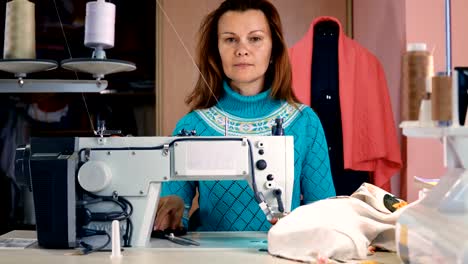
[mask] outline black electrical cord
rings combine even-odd
[[[123,236],[124,242],[124,247],[130,247],[133,230],[133,225],[130,218],[133,212],[133,207],[131,203],[125,198],[120,196],[116,197],[102,196],[96,195],[89,192],[85,191],[86,195],[90,196],[94,200],[91,200],[89,204],[100,202],[111,202],[117,204],[122,210],[122,212],[107,212],[91,213],[91,221],[106,222],[116,220],[121,221],[126,220],[127,224],[127,227]],[[86,201],[81,201],[81,205],[87,205]]]
[[[80,237],[87,237],[99,235],[106,235],[107,239],[105,243],[97,247],[95,247],[81,240],[78,244],[84,248],[82,252],[84,255],[99,251],[103,249],[109,245],[111,241],[111,237],[110,236],[106,231],[90,229],[83,228],[82,231],[84,233],[80,234]]]
[[[126,198],[119,196],[118,198],[126,204],[127,204],[129,210],[127,219],[126,220],[127,225],[126,226],[126,231],[123,237],[124,239],[124,247],[131,247],[131,239],[133,232],[133,224],[130,217],[132,215],[133,211],[133,207],[132,205]]]
[[[131,239],[133,232],[133,224],[131,220],[131,218],[127,218],[126,224],[127,222],[126,229],[127,230],[129,230],[129,232],[126,232],[123,237],[124,239],[124,247],[131,247]]]

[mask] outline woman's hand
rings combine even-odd
[[[269,219],[270,224],[275,225],[281,218],[286,217],[289,213],[290,212],[285,212],[283,213],[282,214],[282,215],[275,217],[273,217],[270,221]]]
[[[270,224],[274,225],[278,222],[278,218],[275,217],[273,218],[270,220],[269,219]]]
[[[154,230],[177,229],[182,225],[182,219],[184,212],[184,201],[180,197],[173,195],[160,198],[158,206],[156,218],[154,224]]]

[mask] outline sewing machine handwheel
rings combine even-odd
[[[82,165],[78,173],[78,181],[81,187],[85,190],[91,192],[98,192],[104,189],[110,185],[112,177],[111,171],[107,164],[101,161],[88,161]]]

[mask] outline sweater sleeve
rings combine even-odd
[[[318,117],[312,109],[306,108],[303,113],[307,116],[304,132],[306,131],[304,142],[306,142],[304,157],[302,165],[301,182],[301,192],[303,196],[303,203],[305,204],[330,197],[336,196],[336,194],[332,178],[327,144],[323,128]]]

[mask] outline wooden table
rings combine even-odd
[[[25,249],[0,249],[0,264],[13,264],[23,263],[32,264],[36,263],[61,264],[127,263],[150,264],[204,263],[241,264],[253,263],[258,264],[296,264],[301,263],[271,256],[266,251],[266,233],[260,232],[200,232],[187,235],[200,242],[201,246],[181,246],[166,240],[152,239],[150,247],[146,248],[125,248],[122,259],[110,259],[110,252],[97,252],[86,255],[73,255],[74,250],[61,250],[41,249],[35,244]],[[396,254],[379,252],[369,257],[368,261],[372,260],[376,262],[363,262],[357,261],[351,263],[383,263],[388,264],[401,263]],[[36,234],[34,231],[13,231],[0,237],[1,238],[35,238]]]

